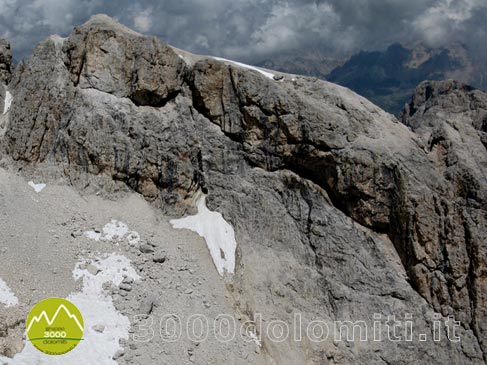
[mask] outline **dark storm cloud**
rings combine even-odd
[[[74,25],[80,24],[96,13],[105,13],[141,32],[158,36],[176,46],[198,53],[208,53],[248,61],[257,61],[262,58],[281,53],[320,49],[339,54],[363,49],[381,48],[393,42],[412,42],[421,41],[433,46],[455,41],[461,41],[473,47],[484,47],[486,32],[487,1],[481,0],[303,0],[278,1],[274,0],[191,0],[166,1],[144,0],[140,1],[120,0],[115,1],[101,0],[0,0],[0,35],[11,41],[17,57],[28,55],[35,44],[43,38],[54,33],[67,36]]]

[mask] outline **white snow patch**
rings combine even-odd
[[[130,231],[126,237],[126,238],[130,246],[136,246],[138,245],[140,241],[140,237],[139,233],[135,231]]]
[[[229,62],[241,67],[249,69],[254,70],[260,73],[266,77],[270,79],[273,79],[275,75],[269,72],[264,71],[256,67],[238,62],[222,58],[217,57],[213,57],[214,59],[225,62]]]
[[[18,299],[5,282],[0,278],[0,303],[6,306],[7,307],[11,307],[15,306],[19,303]]]
[[[100,241],[102,234],[99,232],[91,231],[88,231],[84,232],[84,234],[87,238],[97,241]]]
[[[83,232],[87,238],[97,241],[111,241],[118,242],[126,238],[128,242],[131,246],[136,246],[140,241],[140,236],[138,232],[134,231],[129,231],[128,225],[123,222],[112,219],[112,220],[103,227],[102,232],[90,231]]]
[[[187,64],[188,64],[188,60],[186,60],[186,59],[183,55],[179,54],[178,53],[178,57],[183,60],[184,63]]]
[[[111,241],[123,238],[128,232],[128,228],[127,224],[124,223],[116,220],[111,220],[111,222],[106,224],[103,228],[103,239]]]
[[[135,281],[140,279],[139,275],[136,272],[131,266],[131,261],[124,256],[116,253],[109,254],[111,255],[106,254],[103,259],[97,259],[91,262],[86,262],[78,263],[73,271],[73,277],[77,280],[83,279],[83,286],[82,293],[86,294],[107,296],[103,288],[103,284],[108,282],[118,287],[126,277]],[[96,267],[101,271],[94,275],[85,268],[87,263],[88,263]]]
[[[9,111],[11,104],[13,100],[13,98],[10,92],[8,91],[6,91],[5,99],[4,101],[4,105],[3,114],[5,114]]]
[[[220,213],[210,211],[206,206],[206,197],[202,195],[197,202],[198,213],[195,215],[169,221],[175,229],[189,229],[197,233],[204,238],[206,242],[211,255],[219,274],[223,276],[225,272],[233,274],[235,270],[235,255],[237,244],[233,227],[226,221]]]
[[[34,189],[36,193],[40,193],[46,186],[46,184],[42,183],[36,184],[32,181],[30,181],[29,180],[28,185]]]
[[[122,349],[119,344],[119,339],[129,339],[130,320],[115,309],[111,296],[103,288],[103,284],[108,283],[117,286],[121,284],[125,277],[138,281],[140,277],[131,266],[130,260],[119,254],[113,253],[90,263],[102,271],[95,276],[83,268],[88,262],[78,263],[73,272],[73,276],[76,280],[83,279],[83,286],[81,292],[71,294],[67,299],[74,303],[83,315],[85,328],[83,339],[75,349],[63,356],[50,356],[40,352],[32,346],[31,342],[27,341],[23,350],[12,358],[0,357],[0,363],[4,362],[10,365],[40,365],[44,364],[55,365],[83,365],[87,364],[108,365],[116,365],[117,361],[112,359],[116,352]],[[104,328],[102,333],[92,328]]]

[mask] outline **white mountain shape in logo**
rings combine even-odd
[[[52,319],[49,318],[46,312],[47,311],[42,311],[39,316],[34,316],[30,322],[27,328],[27,332],[29,332],[34,322],[38,324],[43,318],[46,321],[48,326],[50,326],[55,322],[57,318],[61,313],[61,311],[65,311],[64,312],[69,318],[73,320],[82,332],[83,332],[84,329],[76,315],[71,313],[67,307],[63,304],[61,304],[56,311]]]

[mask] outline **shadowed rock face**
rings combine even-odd
[[[6,40],[0,38],[0,82],[4,83],[4,84],[8,83],[11,77],[11,74],[13,70],[13,60],[10,45]]]
[[[194,209],[193,198],[198,191],[207,192],[210,209],[219,211],[235,228],[239,248],[236,274],[228,288],[237,311],[251,318],[258,312],[267,320],[278,319],[292,321],[293,311],[301,312],[306,320],[370,320],[374,312],[403,318],[407,312],[413,315],[418,333],[431,333],[434,311],[461,321],[461,342],[381,342],[347,346],[342,342],[264,342],[266,357],[280,364],[319,363],[482,363],[486,348],[485,315],[486,249],[486,150],[481,141],[485,139],[485,94],[459,87],[431,84],[432,91],[421,85],[403,116],[403,123],[349,90],[327,82],[285,75],[279,82],[257,72],[213,59],[185,54],[184,58],[162,41],[137,34],[102,15],[77,28],[67,40],[50,38],[39,45],[27,65],[16,72],[11,83],[14,99],[4,143],[5,151],[24,168],[55,166],[79,188],[134,189],[166,213],[181,214]]]

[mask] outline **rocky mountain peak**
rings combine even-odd
[[[438,143],[439,139],[460,141],[465,133],[469,135],[469,143],[464,148],[464,154],[468,155],[475,149],[475,159],[484,160],[483,156],[485,151],[482,145],[487,149],[487,93],[455,80],[448,80],[444,81],[425,81],[417,87],[410,101],[405,107],[401,115],[402,122],[421,136],[430,149],[432,144]],[[481,174],[478,181],[485,182],[485,177]],[[450,129],[462,131],[460,136]],[[453,138],[453,134],[457,134],[456,138]]]
[[[75,86],[85,89],[94,89],[121,97],[129,98],[138,105],[162,106],[166,100],[180,92],[184,71],[185,64],[167,44],[154,38],[145,36],[132,31],[104,15],[98,15],[91,18],[88,22],[74,30],[65,45],[63,51],[67,55],[66,63],[69,69],[71,79]]]
[[[463,122],[466,116],[474,129],[475,129],[483,136],[487,129],[487,94],[484,92],[458,81],[452,80],[444,81],[424,81],[416,88],[410,102],[406,105],[401,115],[402,122],[416,131],[421,128],[427,127],[428,120],[425,116],[435,113],[453,114]]]
[[[143,35],[128,27],[122,24],[116,20],[105,14],[97,14],[92,16],[83,24],[74,29],[89,29],[110,30],[115,32],[119,34],[123,33],[141,37]]]
[[[5,137],[0,141],[5,160],[26,174],[39,174],[49,179],[56,177],[85,194],[102,192],[112,198],[124,192],[138,193],[154,207],[159,215],[177,216],[195,212],[195,200],[204,194],[210,210],[218,212],[234,227],[237,246],[234,274],[225,285],[232,308],[242,317],[253,319],[258,312],[267,322],[276,318],[292,323],[295,310],[311,322],[318,315],[328,322],[370,320],[374,314],[414,317],[416,330],[424,334],[433,332],[433,318],[451,316],[462,322],[458,334],[463,341],[382,341],[369,346],[347,345],[333,340],[317,342],[263,340],[261,363],[293,364],[304,363],[402,363],[406,359],[419,363],[442,363],[483,364],[487,353],[486,274],[487,221],[485,187],[486,157],[478,127],[484,95],[448,84],[422,84],[401,117],[403,122],[346,88],[313,78],[269,72],[235,62],[184,53],[155,38],[133,32],[104,16],[97,16],[74,30],[67,39],[50,38],[40,44],[24,67],[16,71],[9,89],[13,96]],[[158,350],[155,343],[139,344],[148,354]],[[226,349],[240,361],[235,348]],[[165,362],[175,362],[168,354]]]

